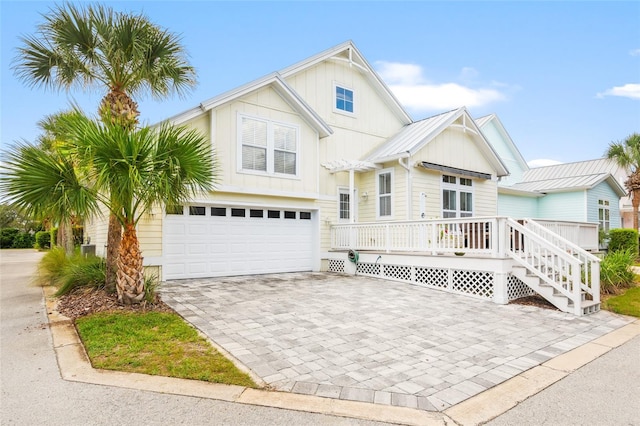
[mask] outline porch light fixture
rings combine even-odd
[[[369,193],[366,192],[362,193],[361,199],[362,198],[365,202],[368,198],[368,194]]]

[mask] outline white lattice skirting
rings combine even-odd
[[[495,276],[494,272],[449,268],[444,268],[359,262],[356,266],[356,274],[405,282],[454,293],[466,295],[488,300],[492,299],[494,295],[494,284]],[[535,292],[524,283],[510,273],[507,277],[507,295],[509,301],[535,294]],[[345,260],[330,259],[328,263],[328,272],[345,273]]]

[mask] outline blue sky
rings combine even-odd
[[[150,124],[180,113],[211,97],[299,61],[350,39],[387,83],[414,119],[422,119],[466,104],[473,117],[496,113],[527,161],[543,159],[566,162],[600,158],[611,141],[619,141],[640,130],[640,2],[416,2],[226,2],[204,1],[180,2],[158,1],[134,2],[104,2],[117,10],[144,13],[155,23],[181,35],[200,80],[198,87],[182,99],[176,97],[163,101],[139,100],[143,122]],[[24,139],[32,142],[38,136],[37,121],[45,116],[68,108],[73,100],[90,113],[96,112],[102,92],[53,92],[27,86],[15,77],[10,67],[21,35],[32,34],[54,2],[0,1],[1,51],[1,141],[3,146]]]

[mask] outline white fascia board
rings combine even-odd
[[[538,192],[517,189],[515,188],[502,186],[498,185],[498,193],[508,195],[525,196],[523,197],[539,198],[544,197],[545,194]]]

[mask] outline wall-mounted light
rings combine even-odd
[[[365,202],[368,198],[368,194],[367,192],[363,192],[361,198],[362,196],[362,198]]]

